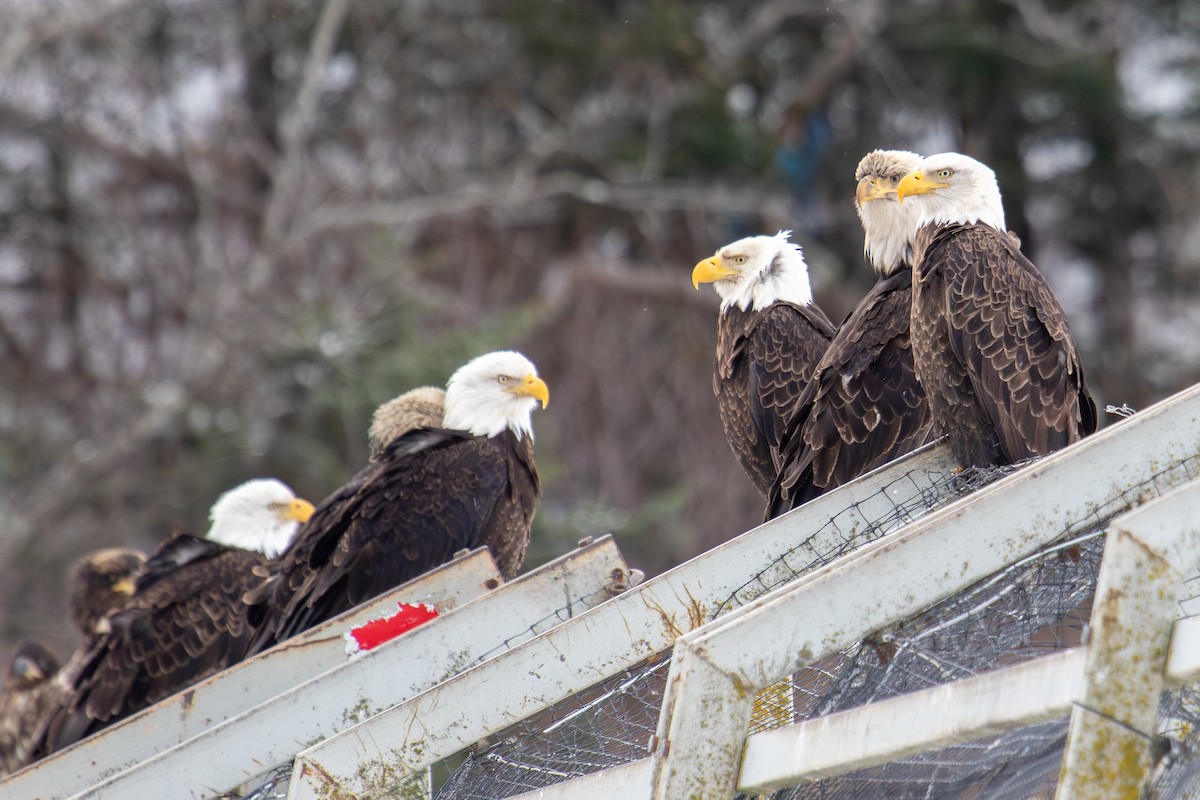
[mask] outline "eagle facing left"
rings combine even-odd
[[[779,445],[787,418],[837,329],[813,302],[807,267],[799,246],[789,241],[790,232],[784,231],[772,236],[752,236],[730,243],[696,265],[691,276],[695,287],[710,282],[721,299],[718,321],[713,386],[724,431],[738,463],[765,498],[776,478],[779,461]]]

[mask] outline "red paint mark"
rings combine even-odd
[[[371,650],[411,629],[439,616],[434,606],[425,603],[415,604],[399,603],[397,612],[389,616],[367,622],[344,634],[347,652],[352,655],[361,652]]]

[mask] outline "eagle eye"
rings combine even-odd
[[[505,375],[501,375],[497,377],[497,381],[502,384],[506,384],[510,382],[511,378]]]
[[[746,263],[747,257],[743,255],[739,255],[734,258],[734,262],[739,265]]]
[[[950,178],[953,174],[953,170],[949,168],[944,168],[937,173],[939,177],[946,179]]]

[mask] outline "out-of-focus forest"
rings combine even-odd
[[[868,149],[964,150],[998,173],[1009,222],[1066,305],[1098,402],[1142,407],[1200,379],[1200,5],[1188,0],[991,0],[723,2],[643,0],[2,0],[0,17],[0,653],[29,636],[70,652],[63,584],[70,561],[87,550],[118,543],[149,549],[175,529],[204,532],[217,493],[253,476],[276,476],[317,502],[365,463],[368,416],[376,404],[420,383],[441,383],[473,354],[510,346],[530,355],[551,387],[551,406],[534,417],[544,493],[527,567],[569,550],[581,536],[613,531],[630,562],[654,574],[758,523],[762,504],[724,442],[710,383],[717,298],[689,285],[692,265],[735,237],[790,228],[807,253],[818,304],[840,320],[872,283],[852,205],[854,165]]]

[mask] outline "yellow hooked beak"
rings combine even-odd
[[[894,198],[897,194],[897,189],[887,179],[875,176],[867,176],[859,181],[856,188],[856,200],[860,207],[869,201],[886,198]]]
[[[115,594],[127,596],[133,596],[135,589],[135,577],[124,577],[111,584],[111,589]]]
[[[302,524],[307,522],[311,517],[315,509],[312,503],[304,499],[296,498],[287,506],[279,511],[281,520],[290,521],[294,521]]]
[[[713,256],[698,263],[695,267],[692,274],[692,283],[697,290],[701,283],[709,283],[736,276],[739,272],[726,266],[723,259],[719,256]]]
[[[897,197],[902,202],[905,197],[909,196],[929,193],[937,189],[945,188],[950,185],[943,181],[934,181],[928,180],[922,171],[918,170],[907,175],[902,179],[897,187]]]
[[[541,379],[536,376],[531,374],[526,376],[521,383],[512,389],[512,393],[521,397],[530,397],[536,399],[540,402],[543,409],[548,406],[549,396],[549,392],[547,384]]]

